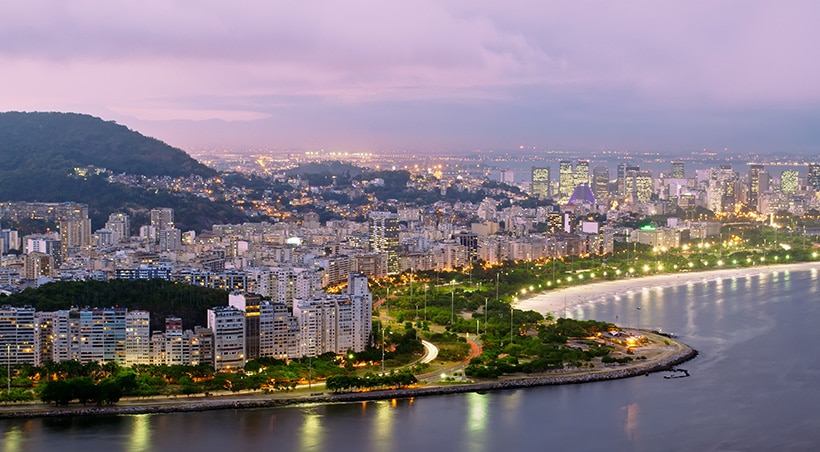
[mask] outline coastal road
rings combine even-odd
[[[421,342],[425,349],[425,354],[419,362],[423,364],[427,364],[431,362],[437,358],[439,351],[438,347],[428,341],[422,340]]]
[[[450,367],[427,373],[416,375],[419,380],[423,379],[438,378],[443,373],[450,373],[450,374],[467,366],[472,359],[480,355],[483,351],[483,347],[472,339],[467,339],[467,342],[471,345],[471,351],[469,356],[462,361]]]

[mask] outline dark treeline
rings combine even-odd
[[[228,304],[226,291],[155,279],[147,280],[124,280],[116,279],[105,282],[96,281],[66,282],[57,282],[46,284],[36,289],[28,289],[10,296],[0,296],[0,303],[18,307],[31,306],[38,311],[49,311],[64,310],[74,307],[96,307],[100,308],[115,307],[123,307],[132,310],[145,310],[151,312],[151,328],[155,331],[164,331],[165,317],[181,317],[185,328],[192,328],[197,325],[205,326],[207,321],[207,308]]]

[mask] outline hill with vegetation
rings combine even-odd
[[[71,113],[33,113],[7,112],[0,114],[0,158],[4,163],[0,168],[0,201],[78,202],[88,204],[93,229],[101,228],[110,213],[118,211],[129,213],[133,218],[132,224],[138,226],[151,208],[170,207],[175,209],[175,221],[181,229],[209,229],[213,223],[242,222],[246,217],[233,206],[224,201],[214,202],[182,192],[173,193],[162,189],[151,190],[112,182],[103,174],[87,173],[79,177],[75,169],[92,166],[109,170],[116,174],[122,173],[146,176],[215,176],[218,172],[201,164],[182,151],[155,139],[144,136],[121,125],[87,115]]]
[[[216,171],[201,164],[184,152],[153,138],[147,137],[118,124],[88,115],[72,113],[40,112],[0,112],[0,157],[4,163],[4,172],[32,168],[44,164],[47,169],[61,167],[68,169],[92,165],[106,168],[116,173],[139,174],[149,176],[187,176],[192,174],[208,177],[216,175]]]

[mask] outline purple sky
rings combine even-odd
[[[29,0],[0,4],[0,93],[3,110],[84,112],[112,120],[181,147],[206,147],[350,150],[444,150],[511,149],[519,145],[578,150],[618,149],[673,151],[729,148],[729,152],[788,151],[820,153],[820,25],[820,1],[611,1],[483,0],[391,2],[387,1],[210,1],[206,0],[64,1]]]

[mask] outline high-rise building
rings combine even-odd
[[[737,191],[735,186],[739,180],[737,172],[735,172],[730,164],[721,164],[718,170],[714,175],[716,184],[721,195],[721,200],[720,204],[723,212],[734,212],[737,199]]]
[[[246,360],[245,347],[245,313],[232,306],[218,306],[207,310],[208,328],[213,331],[214,369],[218,371],[243,368]]]
[[[605,203],[609,193],[609,169],[604,166],[596,166],[593,171],[593,177],[592,188],[595,199],[600,204]]]
[[[42,276],[51,277],[55,271],[55,265],[53,256],[44,253],[36,252],[28,253],[24,260],[24,270],[25,278],[31,280],[36,280]]]
[[[91,223],[88,217],[83,219],[76,219],[60,221],[59,226],[63,257],[66,256],[71,252],[84,248],[90,247],[92,243],[93,237],[91,231]]]
[[[78,358],[82,363],[95,362],[116,362],[121,365],[126,365],[126,327],[127,309],[112,307],[110,308],[97,308],[81,310],[79,314],[79,330],[78,334],[79,342]]]
[[[781,173],[781,192],[785,194],[793,194],[797,192],[799,184],[798,176],[798,172],[794,170],[786,170]]]
[[[816,190],[820,190],[820,163],[812,163],[808,165],[807,181],[807,185],[812,188]]]
[[[125,325],[125,365],[132,366],[139,364],[150,364],[150,313],[147,311],[135,310],[126,312]]]
[[[259,309],[259,354],[263,357],[270,357],[278,359],[286,359],[299,357],[299,325],[297,319],[292,314],[288,306],[283,303],[264,300],[260,302]]]
[[[651,172],[647,170],[641,170],[636,173],[635,180],[635,194],[639,202],[649,202],[653,193],[653,180]]]
[[[670,178],[677,179],[685,179],[685,170],[684,161],[677,161],[672,161],[671,164]]]
[[[589,160],[582,159],[577,162],[574,173],[574,182],[573,191],[578,185],[585,184],[590,184],[590,164]]]
[[[559,201],[563,203],[570,198],[575,186],[575,177],[573,170],[572,161],[563,160],[559,162]]]
[[[159,245],[159,251],[179,251],[182,247],[181,230],[176,228],[170,228],[166,229],[162,229],[158,231]]]
[[[6,305],[0,307],[0,363],[18,364],[23,363],[34,365],[37,360],[36,343],[36,333],[35,310],[31,307],[13,307]]]
[[[389,212],[374,211],[369,214],[369,237],[370,249],[372,252],[385,253],[387,256],[388,274],[399,274],[399,258],[398,254],[399,246],[399,222],[397,214]]]
[[[6,229],[2,229],[0,232],[0,238],[2,241],[2,253],[7,253],[11,250],[20,250],[20,244],[19,235],[17,230]]]
[[[532,194],[541,198],[548,198],[550,195],[550,171],[549,167],[532,167],[531,172]]]
[[[759,164],[749,164],[749,183],[747,189],[747,208],[757,211],[760,194],[762,193],[761,186],[761,175],[764,171],[764,166]]]
[[[616,177],[617,183],[617,194],[622,197],[626,195],[626,188],[625,184],[627,163],[619,163],[617,166],[617,173]]]
[[[353,351],[363,351],[369,344],[372,325],[372,294],[369,289],[367,276],[359,273],[350,273],[348,277],[348,284],[345,293],[353,303],[354,315],[354,340]]]
[[[150,225],[156,228],[157,231],[164,229],[169,229],[174,227],[174,213],[173,209],[169,208],[158,208],[150,210]]]
[[[124,213],[113,213],[109,215],[108,221],[105,224],[105,229],[112,231],[113,237],[113,241],[116,243],[127,239],[131,236],[130,219],[129,215]]]
[[[229,294],[228,304],[245,312],[245,345],[246,359],[254,359],[260,357],[260,309],[261,296],[254,294],[233,293]]]
[[[150,211],[150,232],[153,232],[154,236],[152,238],[154,242],[159,242],[161,235],[161,231],[175,228],[174,221],[174,211],[170,208],[157,208]]]

